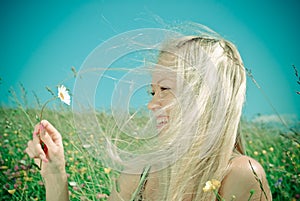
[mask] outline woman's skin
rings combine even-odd
[[[64,152],[61,134],[46,120],[42,120],[39,124],[36,125],[33,134],[33,140],[28,142],[28,146],[25,150],[30,157],[35,159],[35,163],[39,166],[41,160],[43,161],[40,173],[44,179],[45,183],[46,193],[46,201],[62,201],[69,200],[67,175],[65,169],[65,163]],[[42,149],[41,140],[47,148],[47,151]]]
[[[29,141],[26,151],[31,158],[34,158],[38,166],[42,159],[43,163],[41,170],[41,174],[45,181],[46,193],[46,200],[50,201],[55,200],[63,201],[68,200],[68,185],[65,167],[65,163],[64,152],[61,134],[46,120],[42,120],[35,128],[33,135],[33,140]],[[255,191],[251,200],[271,200],[271,195],[264,171],[260,164],[249,156],[239,155],[232,159],[228,167],[228,172],[222,182],[218,193],[226,200],[232,200],[234,195],[236,201],[248,200],[251,191]],[[152,88],[152,99],[148,105],[148,109],[152,111],[157,118],[157,128],[162,129],[167,126],[170,119],[169,115],[172,108],[167,106],[174,100],[176,93],[176,74],[165,68],[161,68],[160,70],[153,73]],[[109,200],[113,201],[122,200],[129,200],[137,187],[139,181],[140,175],[121,174],[118,180],[120,187],[119,193],[113,188]],[[159,200],[156,198],[158,185],[158,173],[150,173],[145,190],[145,197],[150,200]],[[169,65],[163,62],[168,59],[163,59],[157,63],[167,67]],[[45,143],[48,151],[44,151],[41,146],[41,141]],[[259,181],[260,180],[266,196],[261,189]],[[189,196],[185,198],[186,201],[192,200]],[[253,169],[257,175],[257,179],[254,174]]]

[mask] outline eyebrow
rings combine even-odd
[[[157,84],[161,84],[159,83],[165,80],[174,81],[175,81],[175,80],[168,78],[163,78],[159,80],[158,79]],[[153,86],[153,84],[150,85]]]

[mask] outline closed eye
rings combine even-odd
[[[170,90],[172,88],[166,87],[160,87],[161,91]]]
[[[172,88],[166,87],[160,87],[160,91],[164,91],[169,90]],[[152,96],[156,95],[155,94],[155,91],[152,90],[148,93]]]

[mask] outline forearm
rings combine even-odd
[[[67,177],[66,173],[61,173],[63,174],[54,174],[48,175],[45,177],[44,177],[46,192],[46,200],[49,201],[67,201],[69,200],[68,185]]]

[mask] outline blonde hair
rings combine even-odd
[[[187,85],[189,90],[182,88],[180,97],[181,101],[181,110],[188,118],[183,118],[181,124],[181,129],[187,129],[187,133],[181,133],[184,135],[188,134],[188,128],[196,128],[195,132],[192,136],[192,140],[186,152],[171,166],[164,173],[168,172],[168,183],[164,193],[164,199],[169,201],[174,200],[215,200],[216,198],[212,192],[203,192],[203,188],[206,182],[212,179],[222,181],[225,175],[231,157],[236,145],[241,153],[242,147],[239,141],[238,129],[244,101],[245,97],[246,83],[246,79],[244,66],[236,47],[231,43],[223,39],[211,37],[190,36],[168,42],[160,53],[160,60],[170,60],[170,54],[173,61],[173,68],[177,71],[178,85]],[[181,115],[176,113],[172,115],[179,116]],[[177,129],[172,128],[171,133]],[[189,116],[189,112],[194,114]]]

